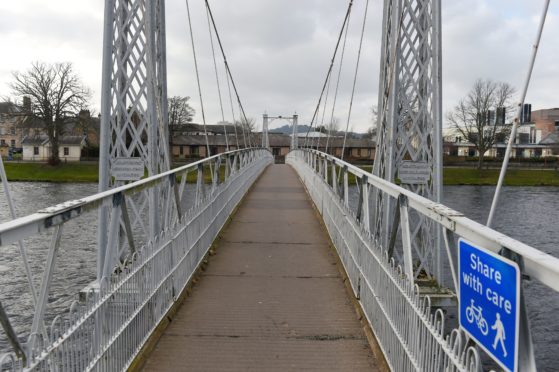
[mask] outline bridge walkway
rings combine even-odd
[[[144,371],[188,371],[305,370],[370,371],[379,369],[351,300],[345,287],[326,233],[319,222],[306,193],[294,170],[289,165],[272,165],[267,169],[248,194],[218,242],[215,256],[210,257],[210,264],[160,339],[144,365]]]

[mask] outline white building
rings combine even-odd
[[[36,137],[27,137],[22,141],[23,153],[23,161],[46,161],[49,159],[51,152],[50,142],[47,136],[38,136]],[[62,136],[59,141],[59,157],[61,161],[80,161],[81,157],[81,150],[86,144],[86,136]]]

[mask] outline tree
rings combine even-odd
[[[51,146],[51,151],[49,163],[55,165],[59,163],[59,142],[64,133],[65,125],[68,120],[76,117],[82,108],[86,107],[90,97],[90,91],[81,82],[80,78],[75,74],[71,63],[60,63],[50,64],[35,62],[27,72],[13,72],[14,81],[10,86],[14,94],[18,96],[25,96],[31,98],[31,114],[44,123],[46,132]]]
[[[507,83],[478,79],[470,91],[447,116],[449,122],[465,140],[472,143],[479,154],[478,169],[482,169],[485,153],[494,146],[497,142],[506,140],[510,134],[511,129],[510,125],[506,125],[507,113],[512,111],[512,99],[515,93],[514,87]]]
[[[256,143],[253,134],[256,130],[256,122],[254,118],[243,117],[239,120],[236,120],[234,125],[240,129],[238,135],[246,137],[247,142],[247,146],[253,145]]]
[[[192,122],[195,111],[189,104],[190,97],[173,96],[168,99],[169,124],[171,128],[182,125]]]
[[[371,106],[371,125],[367,130],[367,137],[372,140],[375,141],[377,140],[377,130],[378,114],[378,110],[376,105]]]

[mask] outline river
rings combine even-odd
[[[559,211],[559,187],[505,187],[495,222],[495,229],[559,258],[559,227],[557,215]],[[52,319],[52,315],[67,310],[79,290],[92,281],[95,275],[96,243],[96,214],[89,214],[69,223],[65,226],[52,287],[52,294],[49,299],[47,319]],[[527,281],[525,286],[529,313],[539,370],[559,371],[559,294],[534,281]],[[0,299],[7,310],[19,334],[28,334],[32,317],[32,299],[27,284],[19,253],[18,246],[3,247],[0,256]],[[76,199],[96,192],[97,184],[14,183],[10,185],[18,216],[24,216],[45,207],[72,199]],[[486,186],[449,186],[444,188],[444,204],[463,213],[471,219],[484,223],[488,215],[494,188]],[[25,241],[36,283],[40,282],[48,246],[47,239],[51,237],[45,234]],[[3,192],[0,196],[0,222],[10,220]],[[7,348],[5,336],[0,333],[0,350]]]

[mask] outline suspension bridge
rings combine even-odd
[[[11,204],[13,220],[0,224],[0,246],[18,245],[33,299],[34,313],[26,334],[18,334],[4,305],[0,307],[0,322],[12,349],[0,356],[0,370],[106,371],[127,370],[311,370],[480,371],[489,357],[482,344],[448,315],[456,312],[460,297],[458,239],[483,247],[495,257],[505,257],[519,267],[521,283],[528,278],[542,283],[551,294],[559,291],[559,259],[502,234],[441,204],[442,185],[441,90],[441,0],[384,0],[377,148],[372,174],[328,153],[328,145],[308,136],[298,141],[298,115],[292,118],[293,136],[286,164],[275,164],[268,142],[268,123],[277,117],[265,115],[260,148],[243,121],[247,120],[210,4],[205,2],[213,49],[215,40],[223,59],[233,119],[241,117],[225,153],[213,154],[202,160],[172,170],[169,149],[166,64],[165,0],[106,0],[105,12],[99,193],[51,207],[18,219]],[[67,312],[49,315],[49,298],[64,235],[78,230],[88,214],[97,220],[96,280],[81,291]],[[537,370],[523,290],[519,288],[517,349],[512,366],[497,360],[504,369],[523,371]],[[310,127],[323,123],[329,93],[335,107],[337,86],[333,62],[343,57],[348,21],[354,3],[350,1]],[[49,251],[43,266],[34,270],[28,263],[26,241],[40,239]],[[524,99],[549,3],[547,1],[524,92]],[[482,334],[493,324],[483,325],[483,313],[472,304]],[[10,202],[6,177],[1,166],[4,191]],[[196,62],[194,32],[190,26],[193,56]],[[200,101],[204,102],[196,63]],[[353,90],[358,77],[359,57],[353,81]],[[86,242],[72,241],[75,250]],[[220,86],[215,53],[216,83]]]

